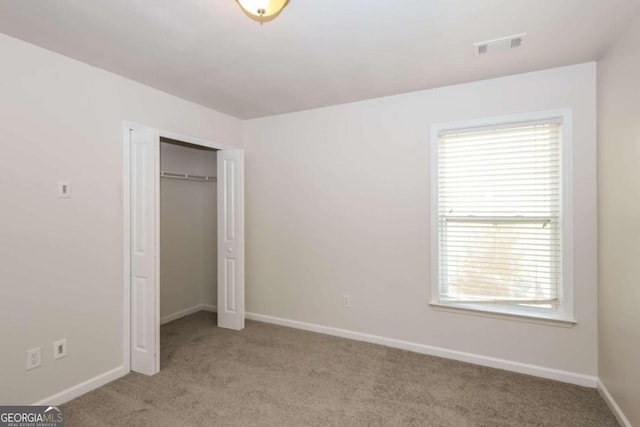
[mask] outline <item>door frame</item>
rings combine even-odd
[[[131,221],[131,169],[130,165],[131,157],[130,131],[136,129],[152,129],[156,131],[158,142],[162,137],[218,150],[242,150],[238,148],[202,139],[128,121],[123,121],[123,176],[122,187],[124,231],[123,247],[124,251],[123,278],[123,322],[122,326],[123,344],[123,365],[126,371],[131,371]],[[155,220],[156,236],[160,235],[160,176],[159,172],[160,162],[160,144],[157,144],[155,155],[156,179],[155,199],[156,211]],[[160,288],[160,244],[158,240],[157,249],[157,256],[155,264],[156,274],[156,290],[158,297],[156,301],[156,343],[160,343]],[[244,241],[244,189],[241,187],[241,219],[242,235]],[[156,366],[159,366],[160,351],[156,348]],[[244,244],[241,244],[242,256],[244,261]],[[244,280],[242,280],[242,294],[244,299]],[[241,303],[242,313],[244,318],[244,302]]]

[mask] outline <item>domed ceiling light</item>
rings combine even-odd
[[[241,7],[249,17],[261,23],[269,21],[275,18],[287,4],[289,0],[236,0]]]

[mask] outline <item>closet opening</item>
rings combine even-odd
[[[160,142],[160,239],[161,257],[159,257],[160,269],[160,325],[203,310],[214,313],[217,303],[217,192],[216,171],[218,150],[161,137]]]
[[[136,372],[152,375],[160,371],[160,325],[199,311],[216,311],[217,327],[239,330],[244,329],[244,154],[240,149],[125,122],[124,204],[125,220],[124,336],[124,365]]]

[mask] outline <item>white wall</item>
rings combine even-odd
[[[160,218],[161,248],[160,317],[164,319],[204,304],[212,306],[216,306],[217,294],[217,195],[215,181],[199,182],[162,178],[161,183]],[[216,152],[187,147],[163,142],[161,146],[161,169],[165,171],[201,175],[216,176]]]
[[[246,159],[247,271],[247,311],[361,332],[592,376],[597,374],[596,117],[596,64],[578,65],[248,121],[244,123]],[[572,107],[574,114],[575,246],[575,316],[579,324],[568,328],[438,311],[429,306],[430,215],[429,204],[429,129],[435,123],[538,111]],[[351,310],[340,307],[343,293],[351,296]]]
[[[598,65],[598,100],[599,147],[598,156],[599,180],[599,375],[601,380],[634,427],[640,425],[640,194],[640,51],[640,12]]]
[[[0,69],[0,279],[2,290],[0,301],[0,403],[32,403],[117,367],[122,364],[123,239],[122,168],[123,158],[123,119],[231,145],[239,144],[242,136],[241,121],[40,48],[0,34],[2,62]],[[44,366],[25,372],[26,349],[42,346]],[[68,358],[52,361],[52,341],[65,337],[68,341]],[[73,198],[56,199],[57,180],[71,180]]]

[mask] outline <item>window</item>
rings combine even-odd
[[[570,178],[570,112],[562,111],[452,125],[434,126],[432,130],[433,263],[432,304],[460,308],[573,322],[571,276]]]

